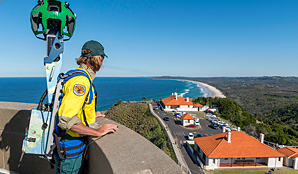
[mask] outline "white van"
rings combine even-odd
[[[199,119],[196,119],[195,121],[195,125],[197,126],[201,126],[200,125]]]

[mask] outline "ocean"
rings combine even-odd
[[[98,94],[97,110],[101,110],[100,111],[109,109],[114,103],[120,99],[123,101],[140,101],[144,97],[151,99],[160,100],[161,98],[165,98],[171,95],[176,91],[179,95],[183,94],[184,97],[195,98],[202,96],[208,97],[213,94],[209,91],[208,91],[206,87],[202,87],[196,84],[187,81],[169,80],[157,80],[148,78],[138,77],[97,77],[94,81],[95,86]],[[46,88],[46,79],[43,77],[21,77],[19,78],[0,78],[0,85],[1,89],[0,96],[0,101],[16,102],[31,103],[38,103],[41,96]]]

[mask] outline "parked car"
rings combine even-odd
[[[211,117],[213,115],[211,113],[207,113],[206,116],[207,117]]]
[[[158,107],[154,107],[154,110],[158,110],[159,108]]]
[[[230,125],[227,123],[225,123],[221,125],[222,127],[225,126],[226,127]]]
[[[226,131],[231,131],[231,128],[227,126],[226,129]]]
[[[196,137],[202,137],[202,135],[201,134],[197,134]]]
[[[218,124],[219,121],[217,119],[214,119],[213,121],[212,119],[212,123]]]
[[[196,127],[196,125],[192,124],[190,125],[185,126],[189,128],[190,127]]]
[[[210,110],[207,110],[207,113],[209,113],[213,115],[216,115],[216,113]]]
[[[180,116],[180,113],[174,113],[174,116]]]
[[[188,136],[188,140],[193,140],[194,136],[193,133],[189,133]]]
[[[210,117],[209,116],[208,121],[211,121],[215,119],[214,117]]]
[[[200,124],[199,120],[196,120],[195,123],[196,126],[200,126]]]
[[[163,120],[168,121],[169,121],[169,116],[168,118],[167,116],[163,118]]]
[[[214,129],[218,129],[220,127],[216,124],[214,123],[212,123],[208,126]]]
[[[235,128],[230,127],[230,130],[233,131],[237,131],[237,129]]]

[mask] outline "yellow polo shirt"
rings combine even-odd
[[[70,130],[70,128],[74,125],[79,124],[80,122],[86,125],[84,120],[83,111],[84,109],[85,113],[86,119],[89,125],[90,124],[95,123],[96,120],[95,115],[95,100],[96,96],[95,95],[94,89],[91,85],[93,93],[90,95],[93,95],[93,99],[91,103],[92,104],[88,104],[90,94],[84,107],[83,109],[83,105],[87,94],[88,94],[90,87],[90,82],[88,78],[84,76],[77,76],[70,79],[65,83],[63,88],[62,90],[64,94],[64,96],[62,100],[61,105],[58,111],[59,119],[59,127],[61,128],[68,129],[66,133],[73,137],[80,137],[80,134],[74,132]],[[62,122],[67,126],[60,126],[61,124],[60,122]],[[90,79],[91,79],[90,75],[85,71],[88,75]]]

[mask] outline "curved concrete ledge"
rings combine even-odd
[[[100,124],[113,123],[118,125],[119,129],[116,133],[107,135],[99,139],[95,138],[89,138],[89,147],[88,162],[85,166],[88,173],[103,173],[107,174],[111,173],[120,174],[134,174],[167,173],[184,173],[184,171],[168,156],[157,147],[145,138],[124,126],[104,118],[100,118],[96,121]],[[45,160],[41,159],[36,155],[23,154],[21,150],[24,136],[28,128],[30,115],[30,109],[37,106],[36,104],[17,103],[7,102],[0,102],[0,168],[4,168],[13,171],[21,173],[54,173],[54,170],[51,170],[49,163]]]

